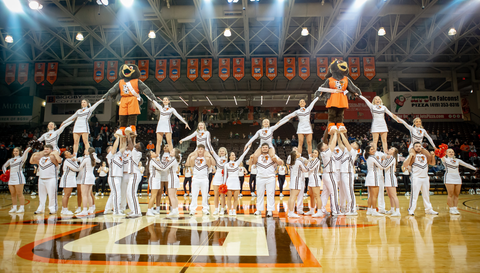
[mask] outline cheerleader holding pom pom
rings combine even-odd
[[[425,136],[426,137],[430,144],[436,149],[435,143],[433,142],[432,138],[428,135],[427,131],[423,128],[421,119],[418,117],[413,120],[413,126],[412,126],[408,124],[403,120],[402,119],[395,116],[394,118],[397,122],[401,123],[410,131],[411,139],[410,144],[408,148],[409,151],[411,151],[415,143],[419,142],[417,143],[423,144],[423,140]]]
[[[9,178],[6,182],[8,181],[8,186],[11,194],[12,202],[13,206],[9,213],[24,213],[24,205],[25,201],[23,193],[23,188],[26,183],[25,177],[22,172],[23,166],[26,160],[31,149],[29,146],[24,152],[22,156],[20,156],[21,152],[19,148],[13,148],[13,158],[9,159],[2,167],[2,172],[6,175],[8,166],[10,173]],[[17,210],[17,197],[21,207]]]

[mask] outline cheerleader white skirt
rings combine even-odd
[[[161,176],[160,179],[161,182],[168,182],[168,172],[166,171],[160,171]]]
[[[374,175],[373,173],[369,172],[366,177],[365,182],[365,186],[369,187],[370,186],[379,186],[381,182],[383,182],[384,177],[382,176],[384,175]]]
[[[159,190],[161,187],[161,180],[158,178],[154,178],[150,177],[148,182],[149,184],[150,189],[155,190]]]
[[[168,188],[171,189],[178,189],[180,186],[180,182],[178,176],[175,175],[174,179],[172,180],[174,181],[169,181],[168,184]]]
[[[77,186],[76,175],[63,175],[60,180],[59,188],[76,188]]]
[[[303,176],[296,177],[292,177],[291,175],[290,180],[290,184],[289,186],[290,190],[300,190],[304,189],[305,184],[305,180]]]
[[[80,180],[80,184],[85,185],[94,185],[95,183],[95,176],[92,174],[89,173],[85,175],[83,179]],[[78,181],[77,179],[77,184],[79,184]]]
[[[170,121],[170,119],[160,119],[157,125],[156,133],[172,133]]]
[[[221,171],[222,170],[218,169],[212,181],[212,183],[214,186],[218,186],[222,184],[223,184],[223,174],[222,176]]]
[[[388,132],[387,123],[386,125],[385,119],[373,119],[372,122],[371,133],[379,133]]]
[[[313,134],[313,132],[311,124],[308,122],[307,124],[299,122],[297,130],[297,134]]]
[[[73,133],[90,133],[90,129],[87,120],[79,120],[77,119],[74,126]]]
[[[462,182],[461,178],[459,174],[452,174],[447,173],[444,177],[444,183],[447,184],[462,184]]]
[[[26,181],[24,176],[22,172],[12,172],[14,173],[10,173],[10,177],[8,183],[8,185],[19,185],[26,184]]]
[[[320,176],[319,175],[315,176],[316,175],[312,175],[308,177],[309,179],[309,181],[308,186],[311,187],[321,187],[322,185],[322,180]]]
[[[398,184],[397,179],[395,175],[388,175],[386,173],[385,177],[385,180],[384,187],[398,187]]]
[[[238,177],[231,177],[233,178],[228,178],[226,182],[227,188],[229,190],[240,190],[240,179],[239,181]]]

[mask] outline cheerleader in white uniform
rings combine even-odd
[[[82,186],[81,186],[85,180],[86,170],[84,167],[83,169],[78,171],[76,179],[77,189],[77,208],[74,214],[79,214],[82,210],[83,199]],[[95,199],[92,191],[90,195],[91,195],[92,206],[95,210]],[[79,166],[87,156],[86,152],[85,155],[86,156],[77,158],[76,161],[80,163]],[[100,163],[101,161],[97,158],[96,153],[93,153],[93,158],[96,163]]]
[[[285,182],[285,178],[288,173],[288,169],[287,168],[284,164],[277,167],[278,180],[279,190],[279,196],[281,197],[285,196],[283,194],[283,189]]]
[[[92,187],[95,183],[94,168],[96,164],[101,162],[100,160],[96,161],[95,155],[95,149],[91,146],[86,152],[79,169],[79,173],[82,173],[82,177],[80,182],[81,186],[81,190],[83,207],[83,211],[75,215],[78,217],[86,216],[95,212],[95,208],[93,205],[93,198]]]
[[[238,175],[240,166],[250,147],[248,147],[241,156],[237,160],[235,153],[231,152],[229,157],[230,161],[224,165],[224,182],[227,186],[228,191],[227,194],[227,205],[229,212],[229,216],[236,216],[236,208],[238,204],[238,196],[240,189],[240,181]],[[233,207],[231,200],[233,194]]]
[[[382,142],[382,146],[385,153],[387,153],[388,149],[387,137],[388,131],[387,125],[385,119],[385,113],[396,120],[396,116],[390,112],[388,108],[384,106],[382,101],[379,96],[375,96],[371,104],[365,97],[360,95],[359,97],[364,101],[370,109],[372,116],[372,122],[371,131],[373,138],[373,146],[376,150],[379,136],[380,135]]]
[[[397,195],[396,189],[398,186],[398,184],[395,172],[396,172],[397,161],[398,157],[398,149],[392,146],[388,151],[388,155],[393,159],[393,163],[389,167],[385,169],[384,185],[387,190],[391,205],[391,210],[385,214],[389,214],[392,217],[401,217],[400,211],[399,202]]]
[[[149,173],[149,178],[148,182],[151,192],[151,196],[148,205],[147,216],[158,215],[159,213],[155,208],[155,204],[157,197],[158,192],[161,186],[161,172],[159,168],[155,168],[155,164],[156,165],[160,166],[161,162],[160,162],[158,154],[153,151],[149,151],[151,152],[146,156],[149,157],[148,163]]]
[[[159,155],[161,144],[162,146],[163,134],[166,137],[168,146],[173,157],[172,131],[172,129],[170,121],[172,114],[176,116],[179,120],[185,124],[185,128],[191,129],[188,124],[181,115],[179,115],[177,111],[172,107],[168,97],[163,97],[163,106],[159,104],[154,100],[152,102],[159,111],[160,113],[159,119],[156,132],[157,136],[157,145],[156,151]]]
[[[212,151],[211,140],[210,132],[206,130],[206,126],[204,122],[199,122],[197,126],[197,130],[195,132],[179,141],[180,144],[195,137],[196,137],[196,147],[201,144],[205,147],[205,156],[211,157],[210,151]],[[189,159],[194,159],[198,157],[197,147],[187,158],[187,162],[195,162],[191,160]]]
[[[20,148],[13,148],[13,158],[9,159],[2,167],[3,174],[7,171],[8,166],[10,170],[10,175],[8,183],[9,189],[11,194],[12,202],[13,206],[9,213],[23,213],[25,200],[23,194],[23,188],[26,182],[25,178],[22,171],[25,162],[31,149],[29,146],[24,152],[22,156],[20,156]],[[17,210],[17,197],[21,207]]]
[[[55,131],[56,125],[54,122],[50,122],[47,127],[48,128],[48,132],[44,133],[37,141],[41,142],[45,141],[45,144],[49,144],[52,145],[54,152],[53,150],[54,155],[55,153],[59,155],[60,151],[59,147],[58,146],[58,141],[60,136],[63,132],[65,128],[69,126],[74,121],[72,120],[69,122],[64,122],[60,128],[56,130]]]
[[[359,147],[356,142],[349,143],[345,133],[340,133],[340,138],[344,147],[344,154],[341,163],[341,171],[340,175],[341,177],[340,181],[344,184],[346,190],[340,194],[340,201],[341,207],[345,207],[345,202],[347,202],[347,206],[345,208],[345,215],[350,216],[357,216],[358,214],[356,211],[356,204],[354,188],[354,163],[357,156]]]
[[[78,110],[70,117],[62,123],[61,128],[66,124],[71,122],[75,120],[73,132],[74,142],[73,151],[75,155],[78,151],[78,149],[80,138],[81,136],[85,146],[85,150],[88,150],[89,147],[88,136],[90,132],[89,124],[89,120],[96,107],[105,101],[105,99],[102,99],[95,103],[93,106],[89,107],[89,102],[87,99],[83,99],[81,103],[82,108]]]
[[[423,144],[423,140],[425,136],[426,137],[430,144],[436,149],[435,143],[433,142],[432,138],[428,135],[427,131],[423,128],[421,119],[418,117],[413,120],[413,126],[409,125],[403,120],[397,117],[397,119],[396,117],[397,122],[401,123],[410,131],[411,139],[410,144],[408,149],[411,150],[413,147],[414,143],[419,142],[417,143]]]
[[[139,201],[136,193],[139,185],[143,177],[142,173],[140,169],[140,161],[145,148],[142,142],[136,143],[134,136],[132,141],[131,135],[127,135],[127,150],[131,151],[130,160],[129,159],[130,167],[128,168],[129,174],[129,179],[126,196],[127,196],[127,202],[130,212],[127,216],[133,218],[142,216]]]
[[[241,197],[243,196],[242,192],[243,190],[243,186],[245,178],[245,175],[249,173],[247,172],[246,168],[243,165],[243,161],[240,165],[239,170],[239,174],[240,186],[240,190],[239,197]]]
[[[212,215],[218,215],[216,214],[224,215],[225,199],[225,194],[219,194],[219,186],[223,184],[224,178],[224,165],[228,162],[227,156],[228,152],[227,152],[226,148],[222,147],[218,150],[218,154],[212,149],[212,155],[216,162],[216,171],[212,181],[213,186],[214,190],[214,202],[215,210]],[[220,200],[220,208],[219,205],[219,198]]]
[[[447,189],[448,194],[447,203],[449,207],[450,214],[460,214],[457,208],[459,193],[460,195],[462,182],[459,171],[459,167],[462,166],[470,169],[476,172],[478,169],[471,165],[455,157],[455,153],[453,149],[448,149],[446,156],[442,158],[442,162],[445,167],[444,182]]]
[[[214,165],[215,163],[212,157],[206,155],[205,147],[203,144],[199,144],[196,149],[198,156],[197,158],[190,157],[186,163],[189,166],[193,166],[192,193],[192,198],[190,206],[190,216],[195,215],[195,212],[198,205],[197,201],[200,190],[202,193],[202,208],[203,214],[208,215],[210,214],[209,210],[208,197],[208,168]]]
[[[120,201],[122,198],[121,191],[121,187],[123,172],[123,163],[121,158],[124,151],[122,150],[117,150],[121,139],[120,135],[116,135],[116,140],[112,146],[107,147],[107,154],[106,158],[109,166],[108,177],[107,179],[111,192],[106,204],[104,214],[109,214],[113,212],[114,216],[125,216],[120,214]]]
[[[306,109],[306,102],[303,98],[299,102],[300,109],[299,109],[288,115],[283,118],[279,123],[281,123],[285,120],[288,120],[296,116],[297,116],[299,121],[297,129],[298,141],[298,150],[301,155],[303,147],[304,137],[306,137],[307,145],[307,149],[309,156],[312,152],[312,136],[313,132],[312,130],[312,126],[310,122],[310,114],[316,102],[318,101],[319,97],[316,97],[310,104]]]
[[[300,157],[300,154],[298,154],[298,151],[292,151],[290,155],[291,160],[290,183],[290,196],[288,202],[288,209],[289,207],[288,217],[296,218],[301,217],[294,212],[296,200],[300,192],[304,187],[304,173],[309,172],[305,164]],[[299,208],[297,206],[297,211]]]
[[[391,166],[395,162],[393,157],[386,158],[384,163],[379,156],[375,156],[376,151],[373,146],[367,146],[365,150],[365,154],[364,156],[367,162],[367,166],[368,172],[365,181],[365,186],[367,186],[369,194],[368,199],[368,204],[367,215],[376,216],[384,216],[384,214],[378,213],[376,209],[378,195],[379,189],[380,180],[384,178],[378,175],[378,170],[383,170]]]
[[[73,215],[74,213],[68,210],[68,202],[72,192],[73,188],[77,188],[76,177],[77,173],[79,170],[79,166],[74,157],[75,156],[68,151],[64,151],[62,155],[63,159],[63,174],[60,179],[60,183],[59,187],[63,189],[64,194],[62,198],[62,208],[61,215]]]
[[[275,124],[274,126],[270,127],[270,122],[267,118],[262,121],[262,129],[258,130],[255,135],[251,138],[245,146],[244,151],[253,144],[254,141],[258,138],[260,138],[260,143],[259,147],[255,152],[255,157],[257,157],[261,154],[261,150],[260,147],[265,143],[269,145],[269,155],[273,158],[275,155],[275,150],[272,142],[273,136],[273,132],[284,124],[289,120],[287,119],[283,119]]]
[[[311,208],[309,212],[305,213],[305,215],[312,215],[313,218],[320,217],[324,215],[321,210],[322,205],[321,200],[320,193],[320,189],[322,182],[320,175],[321,162],[319,157],[320,153],[316,149],[312,151],[312,158],[307,165],[309,182],[308,185],[312,193],[311,196]],[[317,213],[315,213],[315,205],[317,208]]]

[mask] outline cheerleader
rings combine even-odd
[[[121,208],[120,203],[121,198],[122,200],[121,190],[123,171],[122,153],[125,151],[121,149],[117,152],[121,136],[117,135],[113,146],[107,147],[107,156],[106,156],[109,167],[108,178],[107,180],[110,188],[110,195],[107,201],[104,214],[108,214],[113,211],[114,216],[126,216],[120,213]],[[122,197],[125,198],[125,196]]]
[[[213,150],[211,144],[210,132],[206,130],[206,126],[204,122],[199,122],[197,126],[197,130],[189,136],[186,137],[179,141],[180,144],[195,137],[196,137],[196,146],[198,149],[198,145],[202,144],[205,148],[205,156],[211,157],[210,153],[208,152]],[[195,149],[195,151],[190,154],[187,159],[187,162],[194,162],[198,155],[197,149]]]
[[[409,125],[403,120],[402,119],[397,117],[396,121],[403,124],[410,132],[411,139],[409,147],[409,152],[413,147],[414,143],[419,142],[417,143],[423,144],[423,140],[425,136],[426,137],[430,144],[436,149],[435,143],[433,142],[432,138],[428,135],[427,131],[423,128],[421,119],[418,117],[413,120],[413,126]]]
[[[338,192],[334,174],[336,170],[334,155],[333,155],[337,141],[338,135],[338,131],[335,132],[330,139],[329,144],[323,143],[323,142],[317,145],[317,149],[321,150],[320,154],[324,168],[323,171],[323,190],[321,195],[322,209],[322,213],[327,214],[326,205],[330,196],[330,204],[332,215],[341,215],[338,202]]]
[[[240,184],[240,190],[239,197],[241,197],[243,196],[242,192],[243,190],[243,186],[245,178],[245,175],[248,174],[248,173],[242,162],[239,167],[239,173],[238,173]]]
[[[20,148],[13,148],[13,158],[9,159],[2,167],[3,174],[7,171],[8,166],[10,170],[10,175],[8,183],[9,188],[11,195],[13,206],[9,213],[24,213],[24,205],[25,201],[23,193],[23,189],[26,182],[22,169],[25,162],[31,149],[29,146],[24,152],[22,156],[20,156]],[[17,197],[20,204],[21,205],[17,211]]]
[[[342,208],[347,202],[347,206],[345,209],[345,215],[350,216],[357,216],[356,207],[355,193],[354,188],[354,163],[356,158],[358,154],[359,147],[356,142],[349,143],[345,133],[340,133],[340,138],[343,143],[341,144],[345,149],[343,157],[341,163],[341,174],[340,172],[341,180],[346,190],[340,193],[340,203]]]
[[[252,197],[256,197],[255,191],[256,187],[257,165],[249,163],[249,169],[250,173],[249,182],[249,186],[251,194]],[[251,159],[255,156],[253,155],[249,158]],[[248,161],[251,162],[251,160]]]
[[[82,206],[83,196],[82,189],[83,189],[81,185],[82,185],[85,179],[86,171],[86,169],[79,170],[77,174],[76,180],[77,188],[77,208],[74,214],[78,214],[78,213],[82,212]],[[92,191],[90,195],[91,195],[92,206],[95,210],[95,199]],[[80,157],[75,160],[81,164],[86,157],[87,156],[86,152],[84,157]],[[100,163],[101,161],[97,158],[96,153],[93,153],[94,160],[96,163]]]
[[[304,177],[303,173],[308,172],[305,164],[300,157],[300,154],[298,154],[298,151],[292,151],[290,155],[291,160],[290,190],[290,196],[288,202],[288,209],[289,207],[288,217],[295,218],[301,217],[294,212],[295,206],[295,202],[300,192],[304,186]],[[299,209],[299,207],[296,208]],[[303,214],[303,212],[300,213]]]
[[[192,178],[192,168],[187,166],[184,166],[184,197],[186,197],[188,196],[187,189],[187,183],[190,192],[190,196],[191,196]]]
[[[146,216],[154,216],[159,214],[159,211],[155,210],[155,204],[157,195],[159,190],[161,186],[161,182],[160,180],[161,176],[160,169],[154,167],[161,165],[158,154],[153,151],[149,151],[151,152],[147,156],[148,160],[149,178],[148,182],[151,192],[151,196],[148,205]]]
[[[161,175],[160,179],[161,183],[160,187],[160,191],[156,198],[157,198],[156,203],[158,212],[160,212],[160,205],[162,202],[162,197],[166,197],[168,190],[168,173],[165,171],[160,171],[160,175]],[[169,151],[171,151],[167,143],[163,148],[163,153],[160,158],[160,161],[164,164],[165,164],[170,160],[171,156]]]
[[[322,204],[321,206],[320,188],[322,183],[319,172],[321,168],[321,162],[319,157],[320,155],[319,151],[315,149],[311,152],[312,156],[307,166],[309,186],[309,190],[311,201],[311,207],[309,212],[305,213],[305,215],[312,215],[313,218],[320,217],[324,215],[321,210]],[[317,207],[317,213],[315,213],[315,207]]]
[[[79,168],[79,173],[82,173],[82,178],[80,182],[82,198],[83,207],[83,211],[75,215],[78,217],[87,216],[87,215],[95,213],[95,208],[93,205],[93,198],[92,187],[95,183],[94,168],[97,162],[95,156],[95,149],[91,146],[85,153],[85,155]],[[97,161],[100,163],[100,160]]]
[[[279,123],[281,124],[296,116],[297,116],[299,121],[297,129],[298,141],[298,151],[301,156],[302,152],[304,139],[306,136],[307,148],[309,156],[312,152],[312,133],[313,135],[312,127],[310,121],[310,114],[316,102],[318,101],[319,97],[316,97],[310,104],[306,109],[306,102],[303,98],[299,102],[300,109],[299,109],[288,115],[283,118]]]
[[[136,143],[134,137],[133,141],[131,136],[127,134],[127,150],[131,151],[130,160],[130,167],[128,168],[129,174],[129,180],[127,188],[127,204],[131,211],[127,217],[142,217],[139,201],[136,193],[140,182],[143,176],[140,169],[140,161],[142,157],[142,153],[144,152],[145,148],[142,142]]]
[[[250,148],[251,147],[247,147],[243,154],[236,161],[236,156],[234,152],[231,152],[229,157],[230,161],[224,165],[224,181],[223,183],[227,185],[228,192],[227,193],[227,205],[229,212],[229,216],[236,216],[236,208],[238,204],[238,196],[240,189],[240,181],[238,177],[239,167]],[[232,194],[234,199],[232,207],[232,200],[231,202]]]
[[[288,170],[284,164],[277,166],[278,182],[280,194],[279,195],[280,197],[284,197],[283,193],[283,189],[285,181],[285,178],[288,173]]]
[[[77,188],[76,179],[76,175],[79,170],[79,166],[73,154],[68,151],[64,151],[62,155],[63,161],[63,174],[60,179],[60,183],[59,187],[63,189],[64,194],[62,198],[62,210],[60,214],[70,216],[74,214],[74,213],[68,210],[68,202],[72,192],[73,188]]]
[[[368,204],[367,215],[376,216],[384,216],[384,214],[378,213],[376,209],[380,181],[378,181],[384,177],[377,175],[378,170],[384,170],[391,166],[394,162],[394,158],[391,157],[387,158],[382,164],[382,158],[375,156],[376,151],[374,145],[366,147],[364,156],[367,162],[368,173],[365,180],[365,184],[368,188],[369,195],[368,198]]]
[[[460,214],[457,208],[459,193],[460,195],[462,181],[459,172],[459,165],[470,169],[476,171],[479,169],[455,157],[455,153],[453,149],[448,149],[445,157],[442,158],[442,162],[445,167],[444,182],[447,189],[448,194],[447,203],[449,207],[450,214]]]
[[[173,156],[174,152],[172,141],[172,127],[170,121],[172,114],[176,116],[179,120],[185,124],[185,128],[190,129],[188,124],[181,115],[179,115],[175,108],[171,107],[171,104],[168,97],[163,97],[163,105],[158,104],[155,100],[151,100],[160,113],[159,119],[156,132],[157,136],[157,144],[156,153],[160,155],[160,147],[162,146],[163,136],[165,135],[169,149],[170,154]]]
[[[73,132],[74,144],[73,148],[73,152],[75,155],[78,151],[79,142],[81,136],[85,146],[85,150],[88,150],[90,146],[88,140],[88,136],[90,132],[89,124],[88,122],[92,114],[98,106],[105,101],[105,99],[101,99],[93,105],[94,106],[89,107],[89,102],[87,99],[83,99],[81,103],[82,108],[78,110],[70,117],[61,124],[60,128],[64,127],[64,124],[70,123],[75,121]]]
[[[400,217],[401,215],[400,211],[399,202],[397,195],[396,189],[398,185],[397,179],[395,174],[398,161],[398,149],[394,147],[390,147],[387,154],[393,158],[393,163],[389,167],[385,169],[384,185],[387,189],[387,193],[389,197],[391,205],[391,210],[385,214],[389,214],[392,217]]]
[[[225,194],[219,194],[219,186],[223,183],[224,177],[224,166],[227,162],[227,155],[228,153],[226,148],[222,147],[218,150],[218,154],[212,149],[212,155],[216,162],[216,171],[214,176],[212,182],[214,189],[214,202],[215,210],[212,215],[218,215],[216,214],[224,215],[225,199]],[[221,200],[220,208],[219,205],[219,196]]]
[[[255,135],[251,138],[245,146],[244,151],[253,144],[254,141],[258,138],[260,138],[260,146],[255,152],[255,157],[257,157],[261,154],[261,150],[260,147],[265,143],[269,145],[269,155],[273,158],[275,155],[275,150],[272,142],[273,138],[273,132],[288,121],[288,119],[283,119],[275,124],[274,126],[270,127],[270,122],[267,118],[262,121],[262,129],[258,130]]]
[[[203,214],[208,215],[210,214],[207,193],[208,195],[208,168],[214,165],[215,163],[212,157],[206,154],[205,147],[203,144],[199,144],[196,149],[198,157],[194,158],[193,157],[189,157],[186,163],[187,166],[193,166],[192,193],[192,198],[190,208],[190,216],[194,216],[197,206],[198,206],[197,201],[200,190],[202,193],[202,210]]]
[[[379,136],[381,137],[382,145],[384,152],[387,153],[388,149],[387,137],[388,131],[387,125],[385,121],[385,113],[394,119],[398,118],[390,112],[388,108],[384,106],[382,101],[379,96],[375,96],[372,101],[372,103],[367,100],[363,95],[358,96],[365,102],[370,109],[372,116],[372,122],[371,131],[373,138],[373,146],[376,151]]]
[[[58,145],[58,141],[60,136],[63,132],[65,128],[69,126],[73,121],[72,119],[70,122],[66,122],[62,123],[62,124],[58,130],[55,130],[56,126],[55,122],[50,122],[47,127],[48,128],[48,132],[44,133],[37,141],[41,142],[45,141],[45,144],[49,144],[52,145],[54,152],[53,150],[54,155],[55,153],[59,155],[60,151]]]

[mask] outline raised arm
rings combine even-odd
[[[42,134],[40,138],[37,139],[38,142],[41,142],[46,140],[46,137],[47,133],[43,133],[45,134]]]
[[[463,166],[464,167],[468,168],[474,171],[477,171],[477,168],[472,165],[471,165],[467,163],[462,160],[458,159],[459,163],[459,165]]]
[[[182,122],[187,126],[185,127],[191,130],[190,126],[189,128],[188,122],[186,122],[184,118],[175,110],[177,109],[173,109],[173,114]]]
[[[28,153],[30,152],[31,148],[32,147],[28,147],[24,152],[21,158],[22,166],[23,164],[26,160],[28,157]]]
[[[294,117],[297,116],[297,111],[295,111],[291,113],[286,116],[280,120],[277,124],[285,124],[289,120]]]
[[[107,93],[101,98],[104,99],[105,99],[109,97],[113,98],[120,92],[119,83],[118,81],[113,87],[109,89]]]
[[[436,146],[434,142],[433,141],[433,140],[429,135],[425,129],[424,134],[424,135],[432,146],[436,149]]]
[[[93,105],[89,108],[89,112],[90,114],[88,115],[92,115],[92,114],[99,105],[105,101],[105,99],[101,99],[98,101]]]
[[[371,102],[363,96],[362,95],[358,97],[363,100],[371,110],[373,106]]]
[[[333,152],[335,148],[338,136],[338,132],[337,132],[332,136],[331,137],[329,144],[329,149]]]
[[[113,145],[111,151],[110,149],[110,154],[114,155],[117,151],[119,145],[119,141],[120,139],[121,138],[117,137]]]
[[[245,157],[248,152],[250,148],[251,147],[247,147],[247,148],[239,158],[237,161],[238,162],[238,166],[241,162],[243,162],[244,157]]]
[[[409,125],[407,122],[402,119],[398,117],[396,118],[397,122],[401,123],[410,131],[412,131],[414,129],[413,126]]]
[[[398,117],[392,113],[391,112],[386,106],[385,109],[385,113],[391,117],[396,120],[398,119]]]
[[[245,150],[252,145],[255,140],[259,137],[260,133],[261,130],[258,130],[254,136],[249,140],[245,146],[244,150]]]
[[[73,120],[71,121],[62,123],[60,127],[56,132],[57,132],[57,135],[59,135],[63,133],[64,129],[70,125],[72,122],[73,124]],[[43,135],[42,136],[43,138]]]
[[[196,136],[197,136],[197,131],[195,130],[192,134],[184,138],[179,141],[180,144],[185,141],[190,140]]]
[[[307,112],[311,112],[316,103],[319,99],[319,97],[316,97],[310,104],[307,108],[306,110]]]
[[[133,151],[134,146],[133,142],[130,136],[131,135],[127,135],[127,145],[126,149],[131,151],[132,149]]]
[[[138,87],[139,89],[149,100],[154,101],[156,100],[156,98],[150,88],[145,84],[143,82],[139,80],[138,83]]]
[[[342,141],[344,145],[347,149],[349,152],[353,149],[352,148],[346,137],[344,133],[340,133]]]
[[[345,146],[344,145],[341,137],[339,132],[337,132],[338,136],[337,134],[337,144],[342,152],[343,151],[344,151]]]
[[[270,127],[272,131],[273,132],[286,123],[289,119],[286,119],[284,118],[278,122],[273,126]]]
[[[63,121],[61,126],[65,125],[64,124],[73,122],[77,117],[78,113],[77,115],[77,110],[75,113],[64,121]]]

